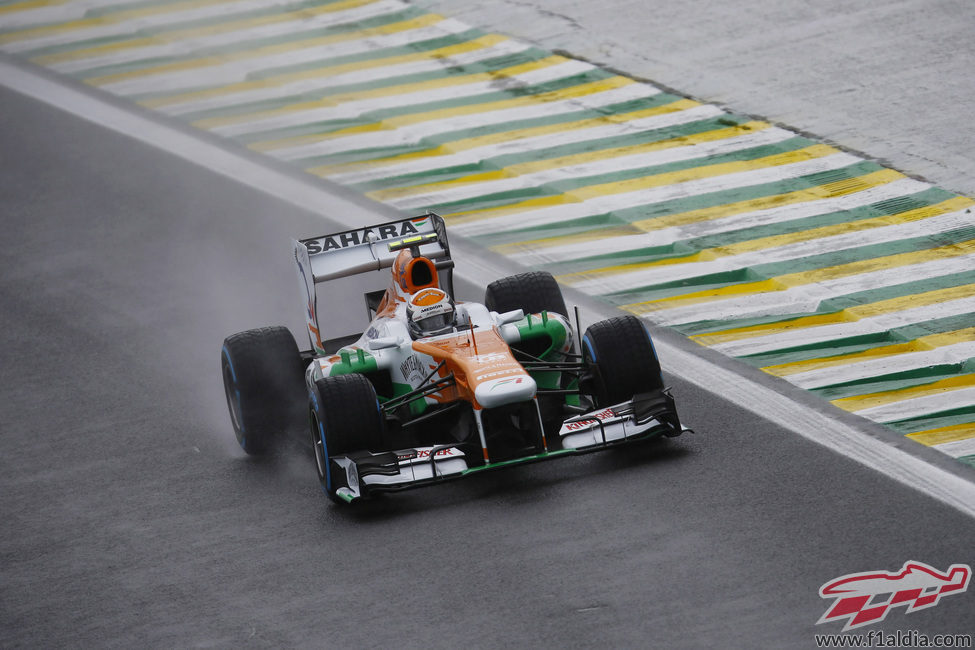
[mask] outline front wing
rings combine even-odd
[[[633,400],[566,419],[558,432],[560,445],[549,444],[547,449],[539,453],[487,464],[469,464],[465,452],[456,445],[431,446],[377,453],[365,451],[331,458],[337,483],[346,483],[336,489],[336,495],[348,503],[372,493],[395,491],[436,484],[465,477],[476,473],[510,466],[544,461],[568,455],[589,453],[661,436],[673,437],[690,430],[678,423],[671,396],[659,394],[655,396],[635,396]]]

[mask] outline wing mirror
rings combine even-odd
[[[367,345],[368,348],[373,351],[401,346],[403,340],[402,337],[381,337],[369,341]]]
[[[497,321],[499,326],[519,321],[524,318],[524,313],[523,309],[512,310],[498,315]]]

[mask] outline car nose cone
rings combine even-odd
[[[489,408],[531,400],[535,395],[537,388],[536,381],[526,374],[501,378],[488,380],[481,383],[475,388],[475,399],[482,407]]]

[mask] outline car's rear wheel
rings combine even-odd
[[[332,458],[363,450],[375,452],[383,450],[385,423],[373,385],[362,374],[350,374],[320,379],[316,382],[309,409],[310,433],[320,485],[332,500],[339,501],[336,490],[348,484],[345,475],[337,475],[331,462]]]
[[[532,271],[498,279],[487,286],[485,294],[485,305],[488,309],[501,313],[521,309],[527,314],[545,311],[553,312],[566,316],[568,312],[558,283],[550,273],[541,271]]]
[[[302,360],[293,336],[287,328],[278,326],[243,331],[226,338],[222,348],[221,361],[226,400],[237,440],[246,453],[256,455],[269,453],[285,434],[300,432],[303,420],[304,369]]]
[[[588,383],[597,406],[605,407],[631,399],[635,394],[664,389],[660,366],[649,334],[641,321],[634,316],[624,315],[598,322],[588,328],[583,338],[582,352],[585,363],[588,367],[590,378]]]

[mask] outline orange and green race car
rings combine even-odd
[[[686,430],[678,420],[674,399],[664,385],[653,344],[643,324],[634,316],[620,316],[592,324],[581,339],[570,321],[559,286],[548,272],[528,272],[497,280],[487,287],[484,303],[454,301],[450,250],[442,217],[431,214],[294,242],[294,258],[306,301],[305,316],[311,348],[301,352],[288,328],[277,326],[245,331],[226,338],[222,350],[222,373],[232,422],[239,443],[248,454],[268,453],[289,433],[311,441],[321,488],[335,501],[348,502],[377,493],[439,483],[490,469],[603,449],[663,435],[676,436]],[[321,283],[356,275],[380,275],[389,286],[364,293],[370,322],[364,333],[329,341],[321,337],[317,288]],[[323,316],[338,306],[322,304]]]

